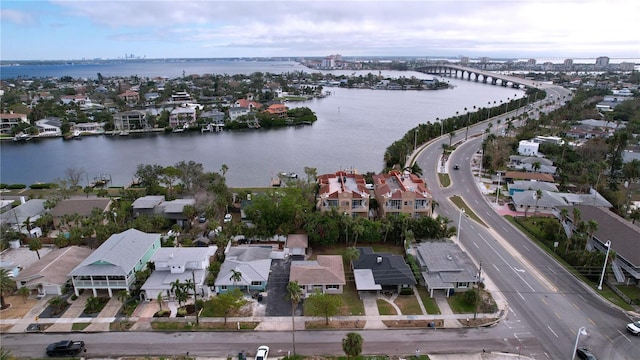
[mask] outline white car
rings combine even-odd
[[[258,347],[255,358],[255,360],[267,360],[268,355],[269,351],[269,347],[265,345],[261,345],[263,346]]]
[[[626,327],[628,331],[637,336],[640,336],[640,321],[637,321],[627,324],[627,327]]]
[[[224,216],[224,218],[223,222],[226,223],[231,222],[232,220],[232,215],[228,213]]]

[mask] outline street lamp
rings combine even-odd
[[[575,359],[575,355],[577,348],[580,335],[587,335],[586,328],[584,327],[580,327],[580,328],[578,331],[572,355],[571,360],[574,360]]]
[[[459,220],[457,232],[457,236],[458,242],[460,239],[460,231],[462,215],[465,213],[465,209],[463,208],[462,208],[459,216]]]
[[[498,184],[498,188],[496,190],[496,205],[498,205],[498,201],[500,189],[501,183],[501,172],[497,172],[499,173],[497,174],[499,178]]]
[[[608,258],[610,247],[611,249],[611,241],[609,240],[604,244],[607,248],[607,249],[604,263],[600,280],[598,287],[598,290],[602,290],[602,286],[603,280],[605,273]]]
[[[414,132],[414,152],[417,148],[417,139],[418,127],[417,127]]]

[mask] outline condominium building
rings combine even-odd
[[[321,211],[330,211],[334,209],[341,213],[354,217],[368,217],[370,196],[370,191],[367,189],[365,180],[363,175],[343,171],[339,171],[334,174],[326,174],[318,176],[317,180],[320,186],[317,199],[317,208]]]
[[[418,175],[407,173],[403,173],[395,170],[385,174],[374,175],[373,179],[375,196],[379,205],[379,215],[382,217],[389,215],[397,215],[401,213],[405,213],[414,218],[432,215],[432,196],[423,180]]]

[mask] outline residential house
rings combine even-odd
[[[354,271],[356,286],[357,291],[375,291],[384,290],[398,292],[405,288],[410,288],[417,284],[416,280],[411,269],[402,256],[389,253],[376,253],[369,247],[357,248],[359,252],[359,257],[352,264]]]
[[[0,134],[6,135],[10,135],[12,133],[12,129],[20,124],[30,124],[26,114],[24,114],[9,112],[11,113],[4,113],[0,114]]]
[[[265,110],[272,115],[282,118],[286,118],[288,109],[287,108],[284,104],[272,104]]]
[[[159,295],[164,298],[174,298],[175,294],[172,289],[172,284],[176,282],[185,283],[191,280],[195,285],[195,290],[198,297],[202,299],[206,299],[210,297],[211,293],[210,289],[205,282],[211,257],[214,256],[218,246],[209,246],[207,247],[165,247],[158,249],[148,262],[154,263],[154,270],[141,288],[143,298],[148,301],[156,300]]]
[[[102,212],[108,212],[112,202],[110,198],[78,198],[76,199],[67,199],[59,201],[51,211],[53,218],[55,228],[59,229],[63,216],[77,215],[76,214],[82,217],[90,217],[95,208]]]
[[[79,123],[73,124],[72,129],[75,132],[79,132],[83,134],[103,134],[105,131],[104,127],[104,123],[90,122],[86,123]]]
[[[225,117],[225,113],[217,110],[213,110],[211,111],[207,111],[202,113],[198,118],[206,123],[223,124],[224,122]]]
[[[444,290],[447,297],[455,292],[467,291],[473,288],[476,283],[483,281],[478,277],[479,271],[467,253],[461,250],[458,245],[449,241],[444,242],[423,242],[413,247],[415,258],[421,270],[421,273],[430,296],[433,298],[435,290]]]
[[[118,97],[123,100],[126,104],[130,106],[134,105],[138,103],[140,99],[139,93],[135,91],[128,90],[123,93],[119,94]]]
[[[374,193],[379,205],[379,216],[384,217],[390,215],[398,215],[402,213],[406,214],[414,218],[423,217],[432,215],[432,196],[423,179],[414,174],[408,173],[403,173],[395,170],[385,174],[373,175]]]
[[[330,211],[335,208],[339,213],[354,217],[368,217],[370,196],[370,192],[366,187],[366,183],[363,175],[343,171],[339,171],[334,174],[324,174],[317,177],[319,188],[317,198],[316,208],[322,211]]]
[[[62,123],[61,119],[54,117],[48,117],[43,119],[35,121],[35,123],[39,133],[38,137],[59,137],[63,135],[61,129]]]
[[[68,274],[94,251],[86,247],[74,246],[61,248],[52,250],[44,255],[41,259],[21,271],[15,278],[17,289],[25,287],[32,291],[36,291],[38,296],[55,295],[63,295],[66,286],[71,286],[71,279]]]
[[[77,94],[75,95],[65,95],[61,96],[61,102],[66,105],[71,104],[84,105],[91,104],[91,100],[88,95],[84,94]]]
[[[343,260],[340,255],[318,255],[316,260],[298,261],[292,261],[291,264],[289,281],[296,281],[302,290],[302,294],[304,298],[308,297],[317,291],[326,294],[342,294],[346,283],[344,271]]]
[[[186,107],[180,107],[173,109],[170,113],[169,122],[169,126],[173,128],[180,127],[188,127],[196,123],[196,110],[192,108]]]
[[[289,254],[293,256],[300,256],[305,257],[308,246],[308,234],[288,234],[285,245],[286,248],[289,249]]]
[[[215,292],[218,294],[227,292],[236,288],[244,292],[259,291],[264,291],[267,285],[272,261],[270,256],[272,251],[271,246],[253,246],[231,247],[229,242],[225,251],[225,260],[222,265],[215,281]]]
[[[194,206],[196,202],[195,199],[177,199],[170,201],[165,201],[165,196],[159,195],[161,196],[146,196],[136,199],[132,205],[134,217],[145,215],[151,216],[156,215],[161,215],[165,218],[174,222],[181,226],[188,220],[184,213],[184,206]]]
[[[540,144],[536,142],[528,140],[521,140],[519,143],[518,149],[518,153],[519,155],[528,156],[538,156],[539,146]]]
[[[517,211],[524,211],[525,213],[531,211],[535,213],[550,214],[554,213],[558,208],[567,206],[578,205],[584,205],[611,208],[612,204],[608,201],[594,189],[590,189],[590,193],[586,194],[564,193],[545,190],[541,190],[541,196],[537,199],[537,191],[531,190],[527,190],[519,192],[515,192],[512,196],[512,201]]]
[[[147,196],[139,197],[132,203],[133,216],[137,217],[141,215],[145,215],[152,216],[159,213],[160,209],[160,205],[165,201],[165,195],[149,195]]]
[[[615,251],[616,257],[610,258],[612,262],[613,278],[606,277],[620,284],[640,286],[640,227],[610,211],[607,207],[595,206],[575,205],[580,214],[580,221],[588,222],[593,220],[598,224],[598,228],[593,235],[593,239],[587,239],[587,249],[591,251],[599,251],[603,253],[607,251],[606,243],[610,241],[610,249]],[[568,206],[567,211],[567,218],[563,225],[569,237],[575,229],[573,225],[575,221],[573,211],[574,207]],[[555,215],[562,221],[560,213],[561,207]]]
[[[507,183],[508,190],[509,192],[509,196],[513,196],[514,193],[518,192],[522,192],[528,190],[532,190],[534,191],[539,190],[553,192],[558,192],[559,190],[555,184],[546,182],[532,181],[521,181],[517,180],[512,183]]]
[[[137,110],[130,110],[132,111],[121,112],[114,114],[113,118],[115,131],[125,131],[145,129],[149,128],[147,117],[147,113],[143,111]]]
[[[32,223],[45,213],[45,209],[44,205],[47,200],[39,199],[32,199],[25,201],[24,197],[21,197],[21,204],[1,214],[0,215],[0,225],[4,226],[8,226],[19,231],[20,233],[29,234],[26,224],[27,222]],[[32,233],[34,229],[31,229]]]
[[[239,99],[234,103],[234,107],[239,108],[245,108],[249,110],[250,111],[256,111],[262,108],[262,104],[258,102],[252,100],[244,99]]]
[[[512,182],[516,180],[542,181],[549,182],[554,182],[554,177],[549,174],[536,173],[530,172],[510,171],[506,171],[502,179],[506,182]]]
[[[75,294],[78,296],[81,289],[91,290],[93,296],[98,296],[98,291],[107,291],[109,297],[113,297],[113,292],[125,291],[130,294],[131,287],[136,279],[136,272],[146,269],[148,262],[161,246],[160,234],[148,234],[135,229],[130,229],[121,233],[115,234],[110,237],[99,247],[70,272]]]
[[[246,116],[250,114],[250,110],[248,108],[242,107],[232,107],[234,108],[229,108],[229,114],[230,120],[234,121],[238,119],[238,118],[242,116]]]
[[[160,98],[160,95],[156,92],[150,92],[144,94],[145,103],[147,106],[152,105],[154,104],[156,100]]]

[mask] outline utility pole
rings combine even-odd
[[[481,278],[482,262],[480,262],[479,265],[478,278],[476,284],[476,296],[475,303],[474,320],[476,320],[477,316],[478,309],[478,305],[480,297],[479,293],[480,287]]]
[[[192,272],[192,276],[194,295],[194,308],[196,315],[196,325],[199,326],[199,313],[197,303],[197,295],[195,279],[195,274],[193,269]]]

